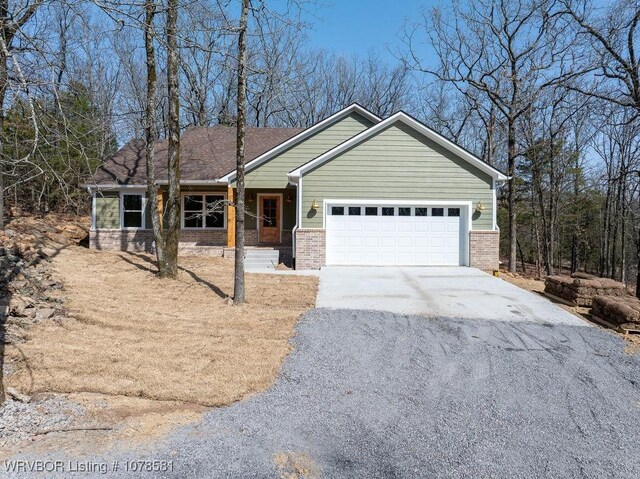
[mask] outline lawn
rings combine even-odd
[[[153,258],[145,254],[95,251],[73,246],[63,250],[54,260],[53,269],[64,284],[63,295],[70,317],[61,322],[46,321],[31,328],[26,342],[6,347],[7,360],[17,367],[7,383],[26,393],[49,392],[70,393],[85,392],[182,402],[208,406],[225,405],[265,389],[274,381],[284,358],[290,350],[289,340],[299,317],[314,305],[317,286],[317,277],[247,274],[246,305],[230,306],[225,300],[233,291],[233,262],[223,258],[201,257],[181,257],[179,279],[162,281],[155,276]]]

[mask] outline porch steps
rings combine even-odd
[[[245,268],[248,270],[252,270],[275,269],[275,268],[279,262],[280,251],[273,249],[248,249],[245,253]]]

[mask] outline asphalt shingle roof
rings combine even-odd
[[[191,127],[186,129],[181,138],[180,154],[181,168],[181,180],[189,181],[216,180],[235,169],[236,157],[236,127],[218,126],[209,127]],[[141,140],[132,140],[101,165],[92,179],[90,183],[105,184],[141,185],[146,183],[146,159],[145,142]],[[246,133],[245,159],[247,163],[301,132],[301,128],[247,128]],[[167,180],[167,140],[159,140],[155,142],[156,180]]]

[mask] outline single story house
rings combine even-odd
[[[319,268],[325,265],[467,265],[489,270],[498,268],[499,232],[496,220],[496,188],[507,176],[402,111],[381,119],[358,104],[354,104],[306,129],[288,128],[248,128],[246,136],[246,243],[249,249],[268,248],[278,250],[281,262],[291,262],[299,269]],[[235,128],[223,126],[187,128],[181,139],[181,212],[180,253],[201,253],[228,256],[234,253]],[[93,197],[93,212],[90,244],[92,248],[153,251],[153,238],[146,200],[145,146],[143,141],[131,141],[104,162],[87,186]],[[166,199],[167,171],[167,141],[156,142],[157,183],[162,201]],[[213,203],[224,206],[218,208],[208,208]]]

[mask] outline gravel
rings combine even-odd
[[[75,425],[78,417],[82,417],[86,411],[83,407],[73,402],[67,401],[63,396],[49,396],[32,399],[29,403],[17,401],[7,398],[4,404],[0,409],[0,450],[19,444],[23,441],[31,438],[35,435],[54,430],[64,429]]]
[[[379,312],[317,309],[304,316],[293,341],[294,351],[287,359],[278,382],[266,392],[225,408],[210,411],[199,424],[176,430],[152,449],[136,449],[88,459],[95,461],[173,460],[174,471],[164,474],[150,473],[147,477],[253,477],[387,478],[391,477],[468,478],[501,477],[640,478],[640,358],[625,353],[623,340],[598,328],[475,320],[433,319]],[[122,477],[132,477],[120,469]]]

